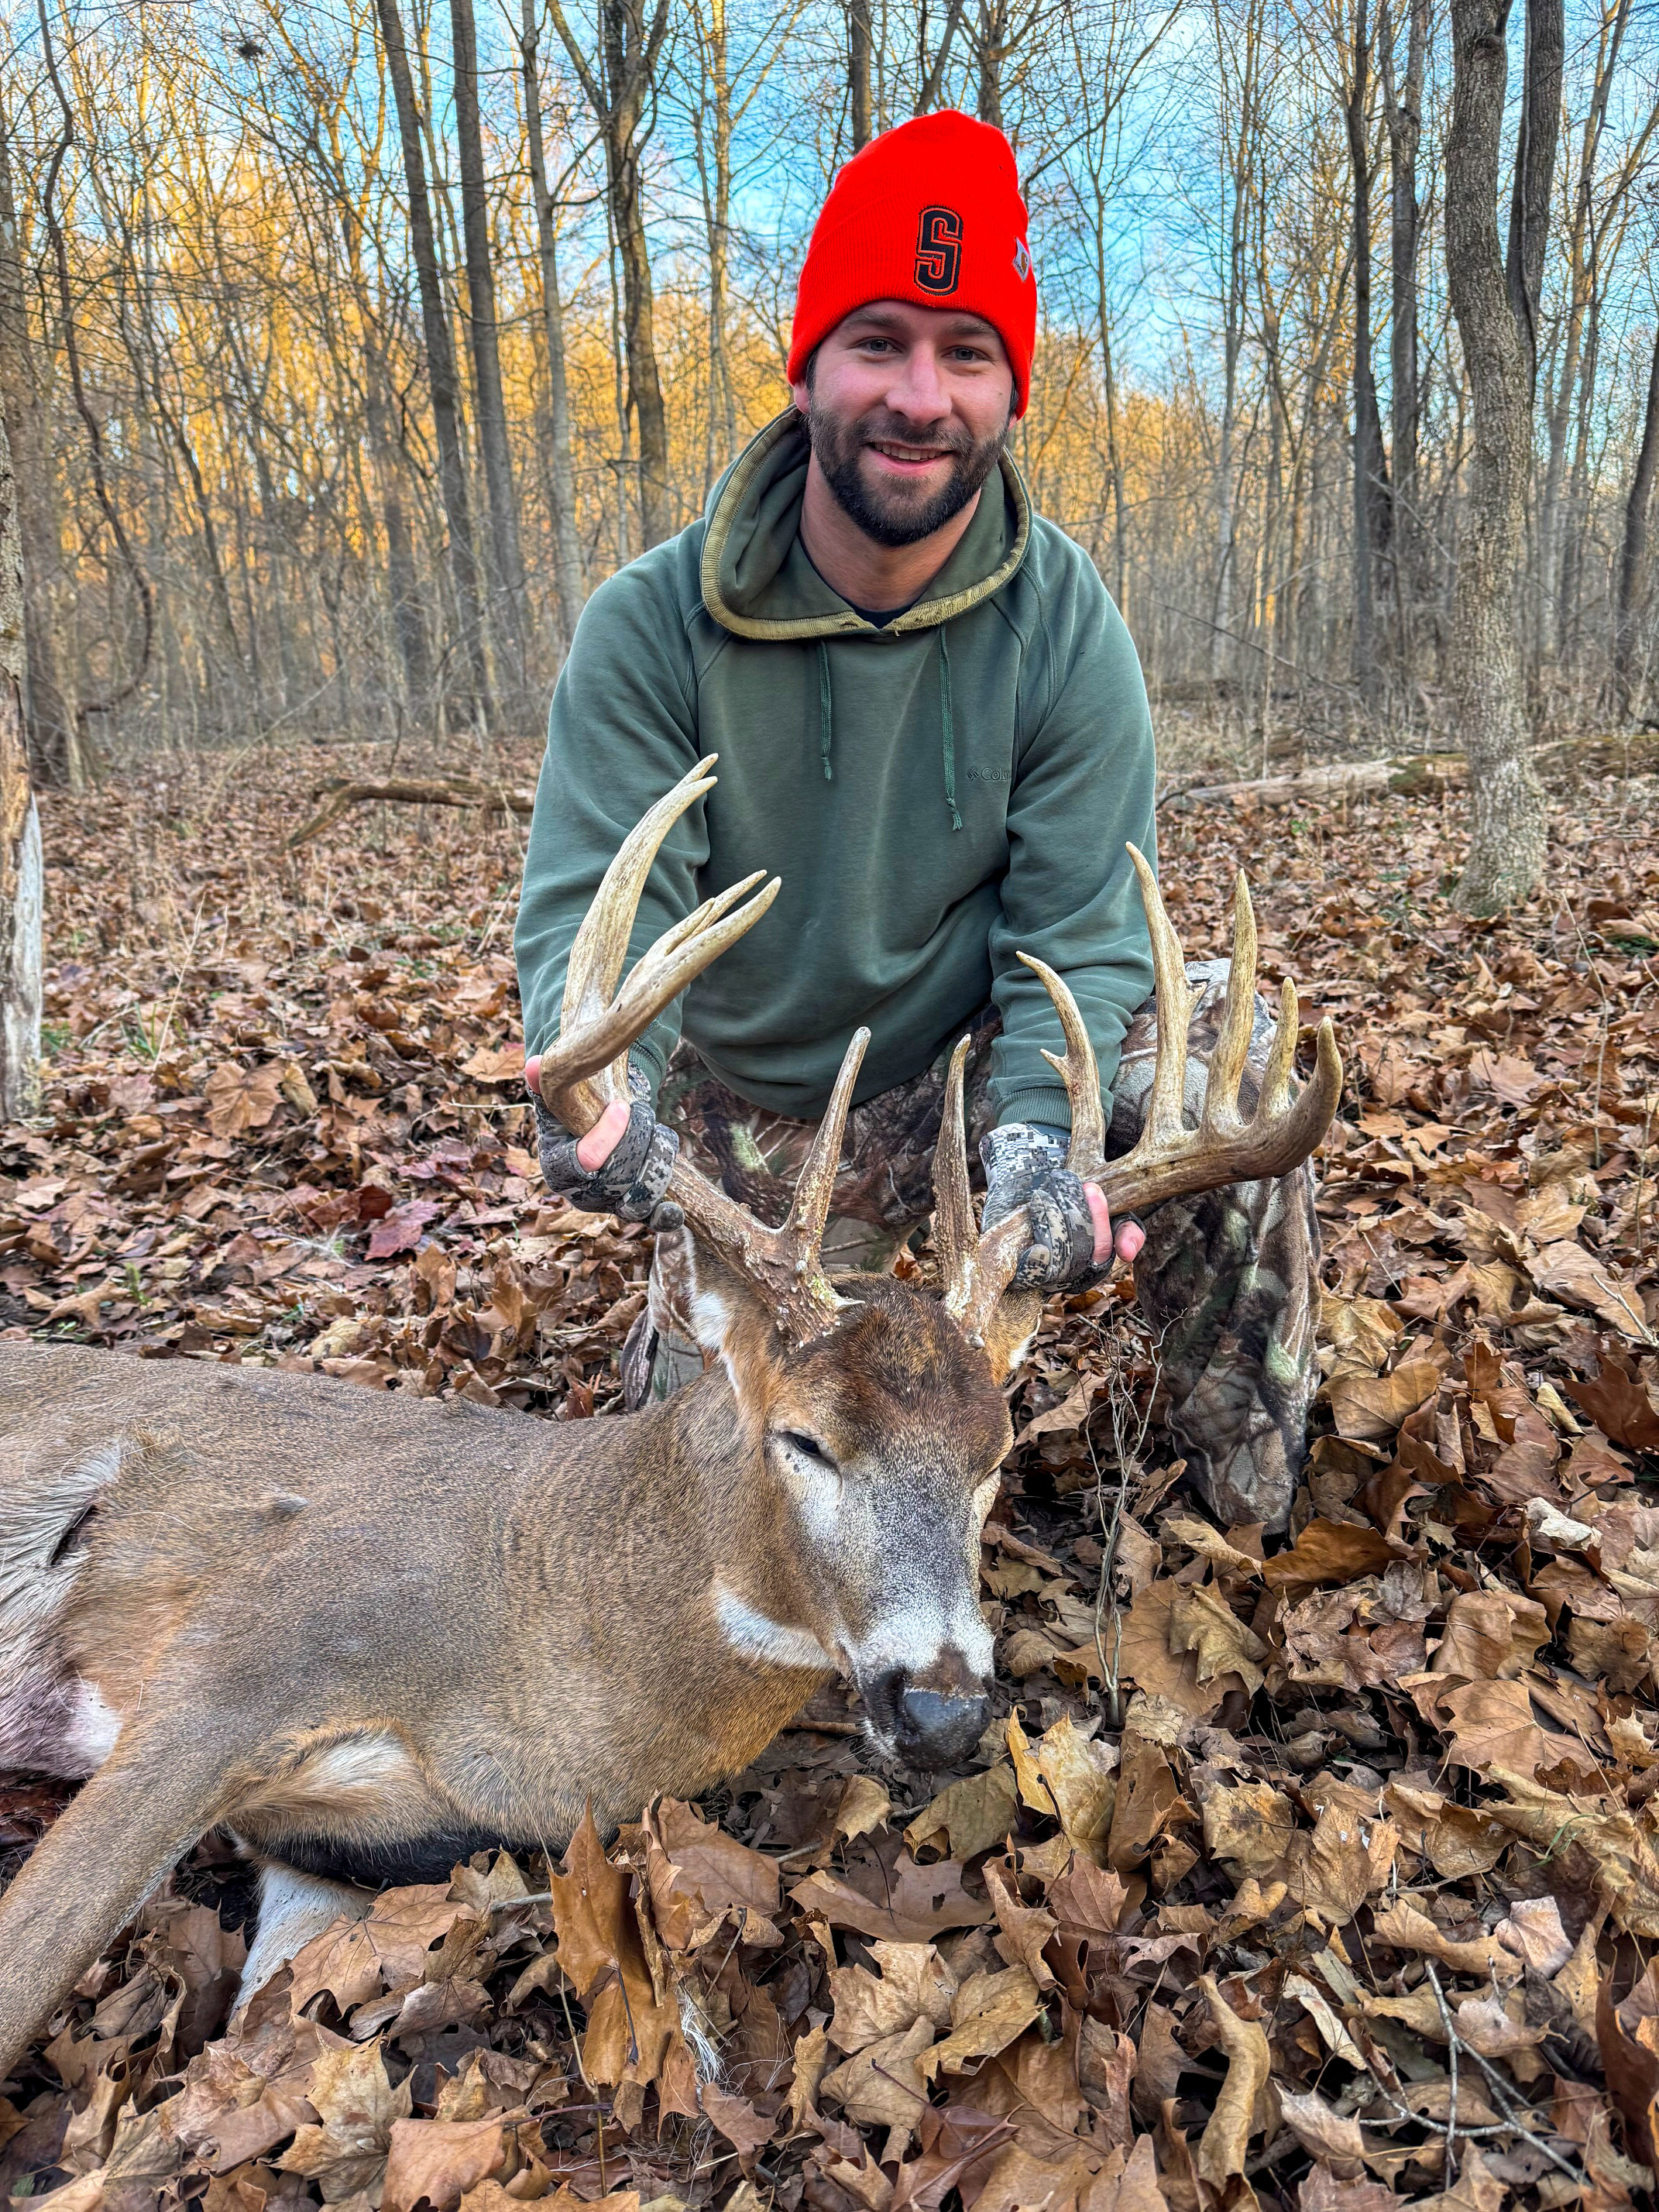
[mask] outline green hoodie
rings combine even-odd
[[[797,536],[809,449],[793,409],[763,429],[716,487],[703,519],[612,575],[586,605],[552,702],[515,937],[527,1046],[534,1052],[556,1034],[568,947],[605,868],[638,817],[704,754],[719,754],[718,786],[670,832],[642,899],[629,958],[704,898],[757,868],[781,875],[783,887],[768,915],[703,974],[635,1048],[655,1086],[681,1030],[719,1079],[759,1107],[804,1120],[821,1117],[850,1032],[863,1024],[873,1033],[855,1097],[861,1101],[918,1074],[994,1000],[1002,1017],[990,1088],[997,1119],[1068,1123],[1066,1093],[1041,1054],[1063,1042],[1044,987],[1014,956],[1040,956],[1070,983],[1109,1087],[1127,1021],[1152,988],[1151,952],[1125,840],[1153,853],[1154,750],[1143,677],[1127,631],[1085,552],[1031,509],[1020,475],[1006,458],[928,596],[877,629],[817,575]]]

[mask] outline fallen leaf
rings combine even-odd
[[[1295,2095],[1281,2088],[1279,2099],[1282,2117],[1304,2149],[1316,2158],[1324,2158],[1333,2172],[1346,2179],[1357,2177],[1364,2172],[1364,2145],[1358,2124],[1352,2116],[1340,2115],[1316,2092]]]
[[[1227,2073],[1199,2144],[1194,2161],[1200,2176],[1218,2188],[1231,2175],[1243,2174],[1248,2142],[1261,2124],[1257,2116],[1257,2103],[1271,2076],[1271,2057],[1267,2038],[1259,2024],[1239,2017],[1222,1996],[1214,1978],[1205,1974],[1199,1981],[1228,2063]]]
[[[1270,1588],[1351,1581],[1382,1571],[1403,1551],[1373,1528],[1315,1519],[1304,1527],[1290,1549],[1266,1560],[1261,1572]]]
[[[392,2124],[381,2212],[415,2212],[416,2206],[425,2199],[433,2212],[453,2212],[465,2192],[494,2174],[503,2156],[503,2135],[500,2119],[486,2118],[464,2123],[401,2118]]]

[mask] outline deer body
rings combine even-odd
[[[557,1846],[591,1803],[602,1826],[631,1816],[659,1792],[690,1796],[745,1765],[821,1682],[840,1672],[859,1688],[875,1746],[918,1764],[947,1765],[969,1752],[988,1722],[991,1639],[978,1608],[978,1540],[1012,1435],[1002,1389],[1039,1310],[1013,1276],[1031,1231],[1022,1211],[980,1231],[969,1192],[959,1048],[947,1084],[935,1179],[942,1296],[887,1277],[826,1275],[820,1245],[866,1031],[853,1041],[784,1224],[767,1227],[678,1160],[668,1195],[697,1240],[698,1326],[720,1363],[665,1404],[635,1416],[555,1425],[302,1376],[19,1344],[0,1344],[0,1761],[88,1778],[0,1902],[0,2077],[136,1908],[206,1829],[229,1823],[264,1862],[260,1923],[245,1991],[362,1893],[341,1881],[435,1878],[484,1842]],[[1241,882],[1228,1009],[1198,1127],[1183,1126],[1186,988],[1179,948],[1139,856],[1163,1015],[1147,1131],[1122,1161],[1103,1160],[1103,1115],[1091,1048],[1064,981],[1033,962],[1054,1000],[1066,1052],[1054,1058],[1072,1100],[1071,1168],[1101,1182],[1115,1210],[1289,1167],[1317,1143],[1340,1092],[1340,1063],[1326,1024],[1314,1083],[1291,1098],[1297,1003],[1291,986],[1254,1114],[1237,1104],[1250,1023],[1254,934]],[[627,1049],[666,1003],[764,912],[777,887],[735,886],[673,927],[621,979],[638,897],[664,834],[711,782],[706,762],[657,804],[618,852],[572,948],[561,1037],[542,1054],[541,1091],[566,1127],[586,1132],[628,1088]]]

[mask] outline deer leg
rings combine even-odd
[[[167,1722],[127,1736],[49,1830],[0,1902],[0,2079],[3,2079],[92,1964],[191,1846],[233,1808],[236,1756],[210,1713],[175,1711]]]

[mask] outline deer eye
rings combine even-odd
[[[779,1440],[803,1457],[827,1468],[835,1467],[833,1456],[819,1440],[805,1432],[790,1430],[779,1431]]]

